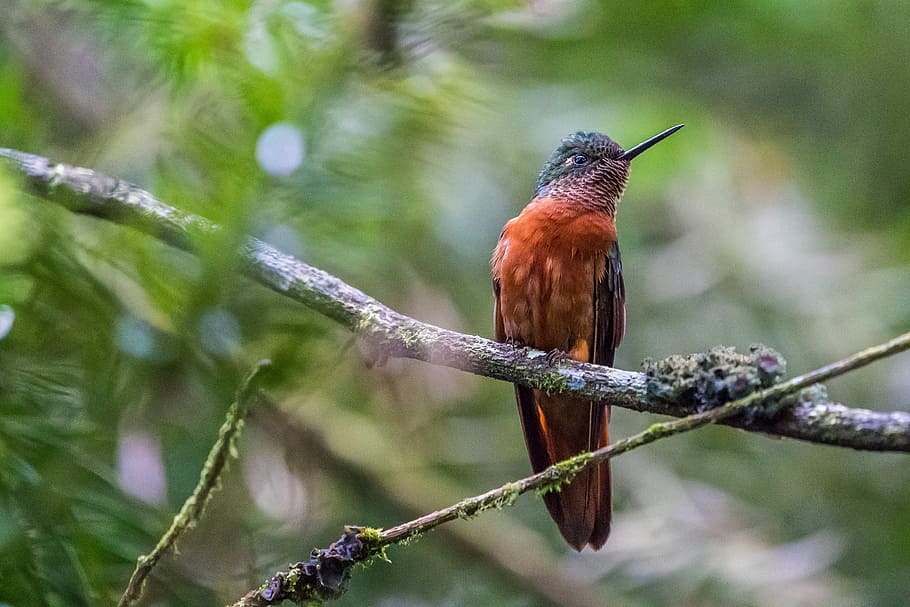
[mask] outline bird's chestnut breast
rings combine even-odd
[[[579,359],[587,360],[587,352],[573,353],[583,341],[590,345],[593,338],[593,296],[596,282],[604,276],[606,256],[616,237],[613,217],[602,211],[589,209],[577,204],[547,198],[534,201],[516,218],[508,222],[493,257],[493,272],[500,285],[500,301],[506,336],[513,340],[546,350],[557,348],[568,352]]]

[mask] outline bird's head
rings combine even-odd
[[[613,213],[627,183],[630,161],[642,152],[680,129],[684,125],[677,125],[628,150],[624,149],[609,137],[601,133],[580,131],[565,137],[546,163],[539,174],[535,197],[547,196],[606,208]]]

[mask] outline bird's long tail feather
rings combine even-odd
[[[533,470],[538,472],[553,464],[585,451],[593,450],[608,444],[609,410],[607,406],[560,396],[549,396],[543,392],[516,385],[516,395],[526,442]],[[580,472],[573,481],[559,490],[546,493],[543,497],[549,511],[566,541],[578,551],[589,545],[596,550],[605,543],[610,532],[612,510],[610,470],[609,461]]]

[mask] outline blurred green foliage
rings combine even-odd
[[[16,177],[0,171],[0,318],[0,436],[0,603],[16,607],[115,603],[138,555],[148,552],[190,490],[242,373],[261,356],[275,360],[277,409],[257,411],[206,517],[149,580],[145,605],[230,603],[273,571],[338,537],[344,523],[388,526],[523,475],[529,471],[509,386],[409,361],[369,369],[344,330],[238,276],[233,251],[241,234],[254,233],[414,317],[457,330],[490,335],[488,257],[502,226],[529,198],[540,165],[562,136],[577,129],[603,130],[627,146],[680,121],[689,126],[636,165],[618,218],[629,300],[629,329],[617,365],[635,369],[644,357],[762,341],[782,351],[796,373],[898,333],[910,323],[910,173],[903,168],[910,125],[910,5],[894,2],[597,3],[478,1],[123,0],[9,1],[0,18],[0,145],[94,168],[136,182],[168,202],[228,226],[224,236],[193,257],[121,227],[71,215],[21,193]],[[618,459],[615,535],[601,553],[569,554],[537,498],[524,498],[511,510],[452,525],[408,547],[389,551],[393,562],[358,571],[341,605],[593,605],[904,605],[910,572],[910,475],[904,456],[856,453],[711,428]],[[907,408],[910,397],[906,356],[832,383],[830,395],[856,407]],[[268,152],[287,161],[289,148],[265,144],[275,128],[302,145],[302,162],[288,171],[265,171]],[[650,422],[642,415],[614,411],[614,435],[623,436]]]

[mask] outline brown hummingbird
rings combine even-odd
[[[506,223],[492,257],[495,340],[548,351],[552,358],[567,356],[575,360],[611,366],[625,330],[625,293],[615,223],[617,206],[626,184],[632,158],[684,127],[679,124],[626,151],[603,133],[577,132],[564,138],[540,171],[534,196],[518,216]],[[584,451],[592,451],[609,443],[610,406],[516,385],[515,390],[522,428],[534,472]],[[543,496],[546,506],[566,541],[577,550],[602,547],[610,532],[612,509],[609,461],[580,472],[571,483]]]

